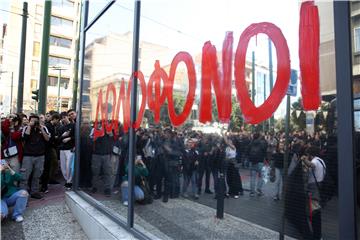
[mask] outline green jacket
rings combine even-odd
[[[20,181],[22,178],[21,174],[17,173],[16,173],[13,175],[11,175],[10,171],[5,170],[5,171],[1,173],[1,187],[5,186],[3,185],[7,186],[7,190],[3,197],[2,195],[1,198],[8,197],[9,197],[20,189],[14,185],[15,180],[16,181]]]
[[[142,176],[143,177],[147,177],[149,173],[147,168],[140,165],[135,165],[134,167],[135,183],[136,184],[138,183]],[[126,170],[126,174],[123,178],[123,181],[128,181],[128,166],[126,166],[125,172]]]

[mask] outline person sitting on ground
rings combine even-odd
[[[29,195],[27,191],[22,189],[19,190],[14,184],[15,181],[20,181],[22,178],[21,174],[15,172],[9,165],[5,160],[1,160],[0,170],[1,174],[1,220],[4,220],[8,215],[9,211],[8,207],[15,206],[12,215],[12,219],[18,222],[23,222],[23,214],[26,208],[27,203]]]
[[[148,176],[148,170],[146,166],[142,160],[141,155],[137,155],[135,162],[134,170],[135,180],[134,191],[135,201],[140,201],[144,200],[145,196],[143,189],[139,186],[141,181],[146,177]],[[125,206],[129,205],[128,204],[128,167],[127,165],[125,172],[126,170],[126,174],[123,179],[124,179],[123,183],[121,185],[121,191],[122,201]]]

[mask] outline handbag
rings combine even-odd
[[[18,151],[17,148],[16,143],[12,141],[10,135],[9,138],[9,144],[7,148],[3,150],[4,156],[6,158],[8,158],[18,155]]]
[[[117,147],[119,146],[114,145],[112,151],[112,153],[119,156],[120,154],[121,156],[121,148]]]

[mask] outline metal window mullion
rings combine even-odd
[[[352,56],[351,45],[350,2],[334,1],[334,21],[335,43],[336,69],[337,102],[338,130],[338,189],[339,239],[357,239],[356,222],[356,209],[355,205],[356,201],[355,188],[355,164],[354,157],[355,153],[354,142],[354,122],[353,103],[352,80]]]

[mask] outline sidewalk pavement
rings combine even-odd
[[[87,237],[73,216],[69,209],[65,204],[64,197],[64,188],[62,184],[57,185],[49,185],[49,192],[42,200],[29,199],[29,203],[24,215],[24,221],[21,223],[17,223],[9,219],[5,220],[1,225],[1,239],[18,240],[87,240]]]

